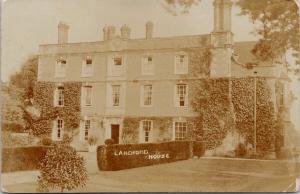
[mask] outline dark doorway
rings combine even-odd
[[[119,124],[112,124],[111,127],[111,138],[114,140],[115,144],[119,144]]]

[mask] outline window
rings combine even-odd
[[[62,119],[57,119],[56,131],[57,133],[56,134],[56,138],[60,140],[61,138],[62,140],[63,133],[64,123]]]
[[[152,104],[152,85],[144,85],[143,88],[143,105],[146,106],[151,106]]]
[[[56,88],[54,94],[54,106],[58,107],[56,106],[60,107],[64,106],[64,87],[62,86],[60,86]]]
[[[122,64],[122,57],[114,57],[113,62],[114,60],[114,66],[121,66]]]
[[[176,105],[180,107],[188,106],[187,105],[187,85],[185,84],[177,84],[176,87]]]
[[[92,104],[92,86],[83,86],[82,91],[82,100],[83,98],[82,102],[84,106],[91,106]]]
[[[175,58],[175,73],[178,74],[187,74],[188,72],[188,60],[187,55],[181,54],[182,55],[177,55]]]
[[[120,85],[112,85],[112,105],[115,106],[119,106],[120,104]]]
[[[91,121],[89,120],[85,120],[84,123],[84,140],[88,140],[89,136],[89,131],[91,127]]]
[[[57,60],[56,65],[55,72],[55,76],[58,77],[65,77],[66,75],[66,66],[67,62],[66,60],[61,58],[62,59]]]
[[[151,140],[151,133],[152,125],[152,121],[146,120],[144,121],[142,121],[142,126],[143,138],[143,142],[150,142]]]
[[[150,75],[154,73],[153,62],[152,56],[146,56],[148,57],[143,57],[142,62],[142,74],[145,75]]]
[[[176,142],[178,140],[185,140],[187,137],[187,123],[185,122],[175,122],[175,138]]]
[[[93,62],[92,58],[88,56],[83,62],[82,67],[82,76],[83,76],[87,77],[92,76],[93,72],[93,66],[92,68]]]

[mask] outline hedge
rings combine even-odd
[[[108,171],[112,171],[132,168],[152,165],[172,162],[180,160],[185,160],[191,158],[193,155],[193,141],[173,141],[171,142],[139,144],[123,144],[103,146],[98,146],[97,151],[97,158],[98,166],[99,170]]]
[[[49,147],[43,146],[31,146],[29,147],[23,147],[7,148],[3,148],[2,151],[2,172],[12,172],[17,171],[32,170],[36,170],[41,159],[45,156],[46,152]]]

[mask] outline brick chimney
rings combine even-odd
[[[154,24],[150,21],[149,20],[146,24],[146,39],[149,39],[153,38],[153,30]]]
[[[63,44],[68,43],[68,34],[69,26],[64,22],[60,21],[58,25],[58,44]]]
[[[131,29],[130,28],[128,25],[124,24],[121,28],[121,38],[128,39],[130,38]]]

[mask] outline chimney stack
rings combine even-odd
[[[58,25],[58,42],[59,44],[63,44],[68,43],[68,34],[69,26],[65,23],[61,21],[60,21]]]
[[[231,0],[214,0],[214,4],[213,2],[214,8],[214,32],[230,32],[231,30],[231,14],[232,6],[233,4]]]
[[[124,24],[121,28],[121,38],[128,39],[130,38],[131,29],[130,28],[128,25]]]
[[[106,24],[103,29],[103,39],[104,41],[108,40],[108,27]]]
[[[111,40],[115,38],[115,34],[116,30],[115,31],[115,26],[108,26],[107,29],[107,40]]]
[[[149,20],[146,24],[146,39],[149,39],[153,38],[153,30],[154,24],[150,21]]]

